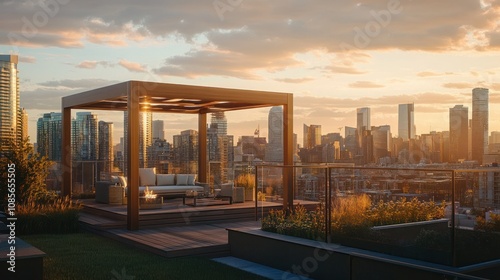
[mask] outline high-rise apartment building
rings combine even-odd
[[[28,133],[28,115],[25,109],[26,108],[21,108],[20,111],[21,118],[20,125],[20,139],[25,139],[29,136]]]
[[[489,90],[485,88],[474,88],[472,91],[472,147],[472,160],[476,160],[479,164],[483,164],[483,158],[484,154],[488,153],[488,119],[489,115],[488,108],[488,100]]]
[[[304,124],[303,129],[303,135],[304,139],[303,140],[304,146],[303,148],[307,149],[311,149],[319,145],[321,145],[321,125],[313,125],[307,126],[309,125]]]
[[[468,157],[468,108],[461,105],[457,105],[449,109],[449,131],[450,135],[449,162],[457,162],[460,160],[466,160]]]
[[[492,131],[489,138],[489,153],[492,154],[500,154],[500,131]]]
[[[89,112],[76,112],[76,119],[72,119],[72,125],[71,129],[72,137],[71,139],[72,143],[72,150],[73,159],[77,161],[94,161],[98,159],[98,131],[97,116]]]
[[[345,151],[344,156],[346,158],[353,158],[359,149],[357,142],[356,134],[357,128],[351,127],[346,126],[344,129],[345,137],[344,143],[345,147]]]
[[[210,126],[207,132],[207,140],[209,167],[209,178],[214,181],[210,182],[218,184],[227,182],[228,178],[228,170],[233,164],[233,160],[234,156],[233,151],[233,136],[227,134],[227,121],[224,112],[216,112],[212,114]]]
[[[500,144],[500,131],[492,131],[489,138],[489,143],[494,144]]]
[[[217,135],[227,135],[227,120],[223,111],[219,111],[221,112],[215,112],[211,114],[211,128],[216,130]]]
[[[37,122],[37,152],[43,156],[47,156],[49,160],[56,161],[61,161],[62,133],[62,115],[63,114],[59,113],[52,112],[43,114],[43,117],[39,118]]]
[[[18,59],[18,55],[0,55],[0,146],[1,150],[7,149],[9,141],[19,141],[22,137],[22,115],[20,107],[20,98],[18,68],[17,70]]]
[[[99,121],[98,126],[98,157],[99,161],[97,170],[100,177],[105,179],[105,176],[101,177],[101,174],[110,174],[113,170],[113,159],[114,155],[113,136],[113,123],[111,122]]]
[[[268,142],[265,156],[265,160],[269,162],[283,162],[283,110],[281,106],[275,106],[270,109],[268,117]]]
[[[391,145],[391,141],[392,137],[389,124],[377,127],[372,127],[371,132],[373,140],[373,158],[376,163],[382,158],[390,156]]]
[[[153,134],[152,131],[152,112],[140,112],[139,117],[139,152],[139,167],[143,168],[149,166],[147,162],[147,148],[152,145]],[[127,162],[128,157],[127,152],[127,148],[128,126],[126,125],[124,127],[124,152],[123,150],[124,158],[124,162]],[[124,124],[129,124],[128,123],[128,113],[126,110],[124,113]],[[126,173],[126,166],[124,171]]]
[[[197,168],[198,154],[198,132],[194,130],[186,130],[182,131],[180,135],[173,135],[173,160],[172,173],[184,173],[197,174],[198,172]]]
[[[364,131],[370,130],[371,128],[371,115],[370,108],[365,107],[363,108],[357,108],[357,135],[358,147],[362,150],[363,143],[363,139]]]
[[[399,104],[398,109],[398,137],[402,138],[404,142],[411,139],[415,139],[416,134],[416,130],[414,116],[414,104]]]
[[[158,139],[163,140],[165,139],[164,122],[163,120],[154,120],[152,123],[152,138],[153,140]]]
[[[421,135],[419,143],[419,147],[416,147],[418,152],[413,152],[420,157],[420,162],[435,163],[439,163],[443,162],[443,155],[444,141],[442,132],[437,132],[433,131],[429,133]]]

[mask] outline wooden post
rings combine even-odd
[[[208,160],[207,153],[207,115],[204,111],[203,113],[199,113],[198,118],[198,140],[199,138],[198,145],[199,150],[198,153],[198,177],[200,182],[207,183],[211,183],[207,179]]]
[[[62,196],[71,196],[72,192],[72,163],[71,130],[71,108],[62,108],[62,155],[61,161],[62,179],[62,187],[61,192]]]
[[[130,230],[139,230],[139,152],[138,154],[139,146],[139,133],[140,105],[139,103],[140,91],[135,82],[129,82],[127,89],[127,99],[128,121],[127,125],[128,129],[127,139],[128,143],[127,148],[127,187],[127,228]]]

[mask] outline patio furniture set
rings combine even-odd
[[[231,204],[234,202],[244,202],[244,188],[240,187],[235,187],[232,182],[223,184],[216,186],[212,192],[208,183],[196,182],[197,174],[156,174],[156,168],[139,168],[139,175],[140,184],[139,188],[141,209],[154,209],[161,208],[163,197],[182,197],[185,205],[197,206],[197,200],[206,198],[226,200]],[[126,204],[127,182],[125,176],[111,176],[111,180],[107,181],[97,181],[95,187],[95,202],[119,205]],[[192,199],[193,204],[186,204],[186,198]]]

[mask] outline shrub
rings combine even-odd
[[[38,198],[31,197],[24,203],[18,205],[16,215],[18,219],[16,225],[16,232],[20,234],[60,233],[66,233],[77,232],[79,228],[79,211],[81,207],[80,203],[74,202],[68,197],[62,198],[58,198],[47,200],[43,203]]]
[[[500,232],[500,215],[498,214],[491,213],[490,216],[490,220],[486,221],[486,219],[480,216],[479,215],[476,219],[476,224],[475,229],[477,230],[490,231]]]
[[[312,239],[324,239],[325,234],[324,233],[325,226],[324,219],[324,207],[321,203],[314,211],[308,211],[304,206],[299,205],[293,210],[287,218],[283,210],[271,210],[267,216],[262,219],[262,230],[288,235]]]
[[[371,221],[372,226],[385,225],[414,222],[425,221],[442,218],[444,217],[445,202],[438,206],[433,202],[422,202],[415,198],[410,201],[407,201],[403,198],[395,202],[391,201],[387,202],[380,201],[366,213],[366,218]]]
[[[332,205],[331,214],[331,230],[332,234],[349,234],[357,231],[361,228],[367,228],[370,226],[369,222],[364,215],[369,208],[370,208],[371,202],[370,198],[366,195],[341,197],[334,200]]]
[[[282,210],[277,210],[271,209],[268,214],[268,215],[262,218],[262,220],[261,224],[262,230],[273,232],[277,232],[278,225],[283,224],[285,221],[285,212]]]
[[[12,141],[9,144],[7,149],[0,151],[1,156],[0,161],[1,182],[7,182],[8,170],[7,166],[14,164],[15,166],[15,171],[16,203],[21,204],[33,195],[37,196],[45,192],[46,189],[45,180],[48,174],[48,169],[50,165],[50,161],[46,158],[35,152],[33,147],[29,142],[28,137],[19,143]],[[6,199],[7,193],[7,187],[2,186],[0,189],[0,203]]]
[[[444,217],[444,211],[445,203],[439,206],[432,202],[422,202],[415,199],[408,201],[404,199],[394,202],[380,202],[373,206],[369,197],[364,195],[337,198],[332,202],[331,213],[331,222],[330,227],[333,240],[337,236],[365,238],[374,238],[376,234],[370,231],[370,227],[377,225],[383,225],[431,220]],[[305,207],[299,205],[286,217],[285,212],[281,210],[270,211],[269,216],[262,218],[262,229],[268,231],[284,234],[313,239],[319,238],[324,239],[325,219],[325,208],[323,204],[319,204],[315,211],[307,211]],[[376,238],[383,238],[379,236]]]
[[[241,174],[237,177],[235,181],[236,187],[244,187],[248,189],[252,189],[255,188],[255,174],[249,173],[244,173],[246,174]]]

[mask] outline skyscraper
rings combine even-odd
[[[233,136],[227,134],[227,120],[223,111],[220,112],[212,113],[210,126],[207,132],[207,140],[209,167],[210,174],[208,178],[213,179],[213,183],[219,184],[228,181],[228,169],[233,163]]]
[[[98,154],[99,162],[97,172],[98,170],[98,174],[106,173],[108,174],[113,171],[113,123],[111,122],[99,121],[98,126],[98,147],[99,151]]]
[[[492,144],[490,143],[496,144],[500,143],[500,131],[492,131],[489,138],[489,143]]]
[[[180,135],[173,135],[173,156],[174,164],[173,168],[172,173],[197,173],[198,149],[198,132],[194,130],[186,130],[182,131]]]
[[[271,162],[283,162],[283,110],[281,106],[275,106],[270,109],[268,119],[268,143],[266,149],[265,160]]]
[[[24,139],[28,137],[28,115],[25,109],[21,107],[20,112],[21,117],[20,126],[20,135],[21,139]]]
[[[89,112],[76,112],[76,119],[72,119],[72,126],[71,128],[72,137],[71,139],[73,152],[72,150],[73,159],[77,161],[94,161],[98,159],[98,135],[97,116]]]
[[[362,138],[365,130],[369,130],[371,129],[370,112],[371,114],[370,108],[364,107],[362,108],[357,108],[357,127],[356,125],[357,131],[358,147],[360,147],[361,149],[362,143]]]
[[[164,122],[163,120],[154,120],[152,123],[152,138],[153,140],[156,139],[164,140],[165,139]]]
[[[49,160],[56,161],[61,161],[62,134],[62,115],[63,114],[59,113],[52,112],[43,114],[43,117],[39,118],[37,122],[37,152],[43,156],[47,156]]]
[[[373,146],[373,157],[375,162],[377,162],[382,158],[390,156],[392,134],[391,136],[390,125],[384,125],[382,126],[372,128]]]
[[[18,55],[0,55],[0,148],[3,150],[8,147],[8,142],[12,140],[19,141],[22,136],[21,122],[22,120],[20,106],[20,102],[19,81],[17,65],[18,63]]]
[[[449,109],[449,131],[450,135],[449,160],[451,162],[458,162],[460,159],[465,160],[468,158],[468,108],[461,105],[457,105],[454,107]]]
[[[219,111],[221,112],[216,112],[212,113],[211,118],[211,128],[218,130],[215,132],[219,135],[227,135],[227,120],[223,111]]]
[[[345,142],[345,149],[346,153],[344,153],[344,157],[347,158],[353,158],[359,149],[357,142],[356,133],[357,128],[351,127],[347,127],[347,125],[344,129],[345,137],[344,144]]]
[[[139,167],[148,167],[147,158],[147,148],[152,145],[152,112],[140,112],[139,117],[140,118],[139,123]],[[124,156],[124,162],[127,162],[128,157],[127,152],[127,145],[128,141],[126,140],[128,136],[128,126],[126,125],[124,127],[124,152],[123,150]],[[128,123],[128,113],[126,110],[124,113],[124,124],[129,124]],[[123,171],[126,172],[126,170]]]
[[[307,149],[311,149],[317,146],[317,145],[321,145],[321,125],[313,125],[307,126],[309,125],[304,124],[303,129],[303,134],[304,140],[303,138],[304,148]]]
[[[356,154],[363,156],[364,163],[371,162],[372,154],[367,150],[371,150],[371,144],[369,139],[373,138],[370,132],[371,128],[370,113],[370,108],[365,107],[363,108],[357,108],[357,119],[356,134],[356,138],[358,150]]]
[[[472,92],[472,148],[472,160],[476,160],[479,164],[483,164],[483,155],[488,152],[488,108],[488,100],[489,90],[485,88],[474,88]]]
[[[398,137],[402,138],[405,142],[411,139],[415,139],[416,133],[416,129],[414,121],[414,104],[399,104],[398,109]]]

